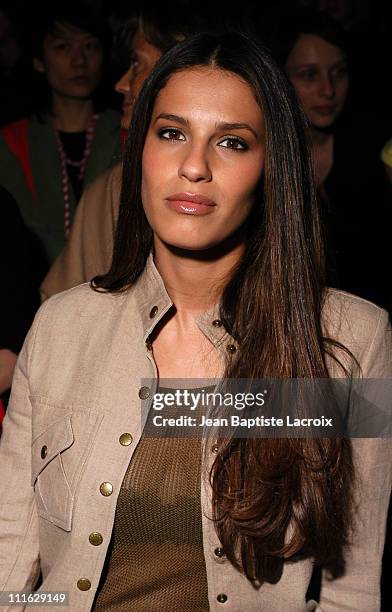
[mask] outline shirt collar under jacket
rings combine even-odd
[[[134,287],[135,297],[138,304],[141,317],[144,336],[144,341],[148,343],[148,339],[155,328],[164,315],[169,311],[173,304],[166,290],[163,280],[158,271],[154,263],[152,254],[149,255],[145,269]],[[200,315],[196,319],[196,324],[203,333],[220,352],[223,355],[237,350],[238,345],[235,341],[226,331],[219,317],[219,303],[212,308]]]

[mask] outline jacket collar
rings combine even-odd
[[[147,342],[150,335],[164,315],[169,311],[173,304],[166,290],[163,280],[158,271],[154,263],[152,254],[150,254],[146,263],[146,267],[134,287],[136,300],[138,304],[143,327],[144,339]],[[219,312],[219,304],[216,305],[196,318],[196,323],[199,328],[215,347],[222,353],[233,352],[237,349],[238,345],[226,331],[220,319]]]

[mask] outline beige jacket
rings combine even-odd
[[[70,595],[70,609],[74,612],[90,610],[99,581],[112,531],[118,495],[125,472],[141,435],[141,419],[148,409],[151,398],[141,402],[138,395],[143,379],[156,377],[156,367],[146,339],[172,304],[154,264],[149,260],[146,270],[134,288],[118,295],[95,292],[86,284],[55,296],[42,305],[20,355],[0,447],[0,471],[3,490],[0,501],[0,590],[27,590],[33,586],[41,568],[43,581],[40,591],[67,590]],[[391,479],[392,448],[389,439],[355,439],[353,443],[357,471],[355,529],[353,544],[347,554],[347,573],[337,581],[323,583],[320,605],[305,602],[305,595],[313,568],[311,559],[286,564],[281,580],[275,585],[265,584],[258,591],[225,559],[213,555],[219,544],[211,519],[210,490],[206,482],[201,485],[203,540],[211,611],[228,610],[238,612],[302,612],[306,610],[372,612],[379,611],[380,568]],[[360,362],[365,377],[392,377],[392,350],[391,333],[386,312],[359,298],[332,289],[327,295],[323,319],[329,335],[338,339],[352,351]],[[211,325],[218,313],[209,311],[198,319],[198,326],[224,358],[227,345],[233,342],[222,327]],[[99,531],[103,540],[100,545],[90,544],[89,535]],[[226,603],[219,603],[218,596],[227,595]]]
[[[91,280],[94,276],[107,272],[110,266],[114,239],[115,227],[117,221],[120,202],[121,180],[121,163],[101,174],[86,190],[77,207],[68,242],[52,265],[41,286],[41,297],[43,301],[53,295],[87,281]]]

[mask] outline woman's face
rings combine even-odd
[[[136,34],[132,42],[131,59],[129,69],[120,79],[115,86],[115,90],[124,96],[122,108],[121,128],[127,130],[130,124],[134,103],[141,90],[144,83],[162,54],[160,50],[147,41],[139,30]]]
[[[346,58],[343,51],[320,37],[312,34],[302,34],[298,39],[289,56],[286,65],[286,70],[300,100],[306,115],[311,124],[317,128],[323,128],[330,127],[335,121],[341,112],[346,99],[348,88],[348,78]]]
[[[157,96],[143,151],[142,199],[146,215],[157,241],[186,250],[204,250],[217,246],[234,233],[248,217],[254,203],[256,189],[263,171],[265,155],[265,130],[263,114],[249,85],[233,73],[206,67],[195,67],[173,75]]]
[[[35,58],[34,66],[37,71],[44,73],[51,88],[56,95],[63,97],[77,99],[89,99],[99,84],[101,77],[101,69],[103,57],[101,43],[94,35],[84,31],[70,24],[57,23],[54,31],[45,37],[43,45],[43,56],[42,60]]]

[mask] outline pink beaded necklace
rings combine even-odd
[[[62,186],[64,205],[64,228],[65,238],[68,239],[71,226],[70,201],[69,193],[70,187],[70,183],[67,169],[67,165],[79,168],[78,180],[82,183],[85,177],[87,163],[91,152],[95,129],[99,115],[93,113],[86,131],[86,139],[84,151],[82,159],[78,161],[71,160],[67,155],[57,129],[56,131],[56,136],[59,156],[60,158],[62,178]]]

